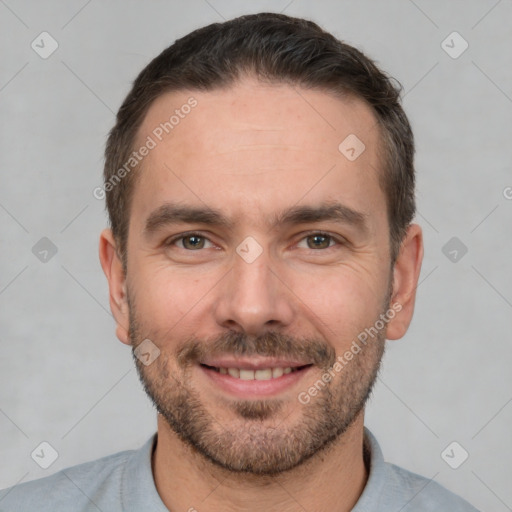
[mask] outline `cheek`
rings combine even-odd
[[[186,326],[197,325],[196,316],[201,313],[201,299],[207,297],[207,293],[215,283],[214,278],[192,277],[190,271],[185,275],[177,270],[162,266],[146,265],[135,273],[136,277],[133,289],[136,300],[136,307],[139,322],[151,331],[167,332],[171,330],[175,334],[179,332],[183,334],[183,330]],[[187,322],[180,323],[185,317]]]
[[[366,327],[372,324],[381,312],[385,293],[385,285],[377,277],[349,267],[340,267],[322,276],[311,276],[296,278],[294,283],[291,287],[300,299],[300,316],[307,316],[317,328],[335,346],[342,344],[350,344],[353,338]]]

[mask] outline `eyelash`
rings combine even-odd
[[[346,242],[344,240],[329,233],[321,231],[312,231],[305,234],[299,241],[299,242],[307,238],[315,235],[320,236],[326,237],[337,243],[324,249],[306,249],[312,252],[324,252],[337,246],[345,245]],[[204,239],[209,241],[213,244],[209,238],[197,232],[187,232],[176,236],[169,239],[164,242],[164,246],[167,247],[174,245],[176,241],[186,238],[196,236]],[[179,248],[189,252],[196,252],[196,251],[183,248]],[[201,249],[196,250],[199,252]]]

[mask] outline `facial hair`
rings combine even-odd
[[[299,419],[292,424],[287,424],[283,411],[290,402],[277,398],[243,400],[227,399],[218,402],[233,413],[237,419],[227,422],[210,408],[195,386],[189,372],[203,357],[221,355],[246,356],[257,355],[310,361],[314,367],[307,378],[303,378],[305,391],[321,377],[336,362],[336,353],[332,346],[320,339],[292,337],[276,331],[269,331],[257,337],[250,337],[243,333],[231,330],[207,341],[193,337],[179,344],[173,353],[167,347],[172,345],[169,339],[149,338],[160,350],[160,356],[147,367],[135,356],[135,349],[144,338],[133,299],[129,296],[130,325],[129,334],[132,345],[132,352],[138,374],[145,391],[158,411],[181,440],[203,457],[215,464],[232,472],[271,476],[294,469],[330,446],[344,434],[365,406],[377,377],[385,346],[385,329],[378,331],[377,335],[362,346],[360,351],[305,405],[294,399],[292,412],[299,410]],[[390,297],[389,293],[382,312],[389,309]]]

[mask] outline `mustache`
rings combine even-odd
[[[236,356],[247,356],[256,355],[270,357],[288,357],[304,361],[308,364],[313,364],[324,369],[331,367],[336,361],[335,349],[324,341],[307,338],[296,338],[277,332],[269,332],[257,337],[251,337],[242,332],[230,331],[207,341],[203,341],[194,337],[181,344],[176,353],[176,358],[179,365],[184,367],[196,364],[208,357],[212,357],[229,355]]]

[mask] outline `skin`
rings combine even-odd
[[[138,364],[139,373],[164,405],[169,405],[181,390],[194,397],[210,421],[206,445],[214,439],[233,439],[233,451],[211,449],[217,460],[204,456],[175,432],[162,413],[158,415],[158,441],[153,460],[154,481],[164,504],[171,510],[246,511],[351,510],[362,492],[368,477],[363,458],[363,408],[341,434],[316,453],[275,475],[231,470],[220,462],[235,464],[232,453],[248,458],[269,432],[286,434],[272,438],[268,453],[294,436],[308,420],[347,414],[343,409],[321,409],[327,402],[325,391],[307,405],[299,403],[296,396],[324,374],[320,364],[313,366],[302,380],[279,395],[279,406],[267,404],[267,414],[261,421],[241,416],[241,405],[207,380],[198,365],[182,366],[177,361],[178,350],[196,339],[206,354],[231,331],[243,335],[251,348],[271,331],[293,340],[306,339],[313,348],[326,347],[338,356],[346,352],[363,328],[372,326],[390,303],[402,306],[375,342],[359,355],[331,382],[332,407],[348,394],[353,398],[364,391],[353,382],[368,381],[378,365],[384,340],[403,337],[411,321],[423,253],[422,232],[417,224],[410,225],[396,262],[391,270],[386,198],[379,184],[379,135],[374,114],[366,104],[355,98],[338,99],[322,91],[295,89],[287,85],[268,85],[247,77],[228,89],[205,92],[176,92],[163,95],[152,104],[139,131],[139,143],[193,94],[199,104],[144,158],[131,205],[128,245],[128,267],[125,275],[114,238],[107,228],[100,236],[100,260],[109,284],[111,309],[116,320],[118,338],[129,346],[149,337],[160,349],[160,356],[149,366]],[[147,216],[166,201],[215,208],[233,221],[233,229],[192,224],[168,225],[148,237],[143,233]],[[331,221],[269,227],[265,221],[290,206],[313,205],[335,200],[366,215],[366,229]],[[162,244],[174,235],[191,231],[208,239],[201,251],[183,247],[183,240],[167,247]],[[349,161],[337,147],[350,134],[356,134],[367,148],[355,161]],[[249,264],[235,250],[248,235],[256,239],[263,253]],[[338,238],[327,248],[314,248],[310,234],[320,231]],[[243,449],[250,441],[255,443],[247,454]]]

